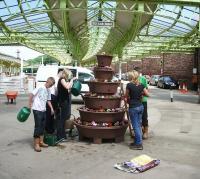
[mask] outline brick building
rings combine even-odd
[[[131,70],[136,66],[141,68],[144,75],[150,75],[158,74],[169,75],[173,77],[177,80],[183,79],[187,80],[189,88],[192,88],[193,84],[192,83],[193,72],[194,62],[194,54],[174,53],[163,53],[163,54],[150,57],[143,58],[142,60],[132,61],[130,61],[126,63],[122,63],[122,73],[124,73]],[[116,73],[119,69],[119,64],[114,64],[113,67]]]

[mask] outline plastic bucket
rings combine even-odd
[[[44,142],[50,146],[55,146],[57,143],[57,136],[54,134],[46,134],[45,132],[44,137]]]
[[[30,108],[26,107],[23,107],[18,113],[17,118],[19,122],[25,122],[28,118],[31,112]]]
[[[73,85],[71,89],[71,92],[74,96],[78,96],[80,94],[82,86],[80,82],[81,81],[75,80],[74,79]]]

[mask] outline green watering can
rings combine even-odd
[[[74,80],[71,90],[71,92],[74,96],[78,96],[80,94],[82,86],[79,80]]]
[[[31,113],[31,109],[27,107],[25,107],[21,108],[21,109],[18,113],[17,118],[19,122],[25,122],[28,118]]]

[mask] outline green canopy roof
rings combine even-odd
[[[200,30],[199,23],[200,7],[200,0],[139,0],[135,1],[131,0],[120,0],[116,1],[112,0],[109,1],[105,0],[40,0],[0,0],[0,45],[10,44],[14,43],[21,44],[53,57],[66,64],[71,63],[75,60],[83,64],[89,64],[94,61],[96,54],[104,53],[116,56],[125,61],[139,59],[145,56],[167,52],[182,52],[193,53],[195,48],[200,47]]]

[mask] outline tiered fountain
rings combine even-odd
[[[75,121],[75,124],[78,130],[79,134],[79,140],[83,140],[85,138],[92,138],[94,143],[102,143],[102,139],[114,139],[116,143],[124,140],[124,135],[126,131],[127,127],[127,123],[124,122],[124,117],[125,109],[120,107],[121,101],[121,97],[117,93],[117,89],[120,84],[119,82],[112,82],[113,72],[112,68],[110,67],[112,59],[112,56],[104,55],[97,55],[98,66],[94,68],[95,80],[88,82],[90,93],[83,96],[83,99],[85,103],[85,106],[79,108],[80,118]]]

